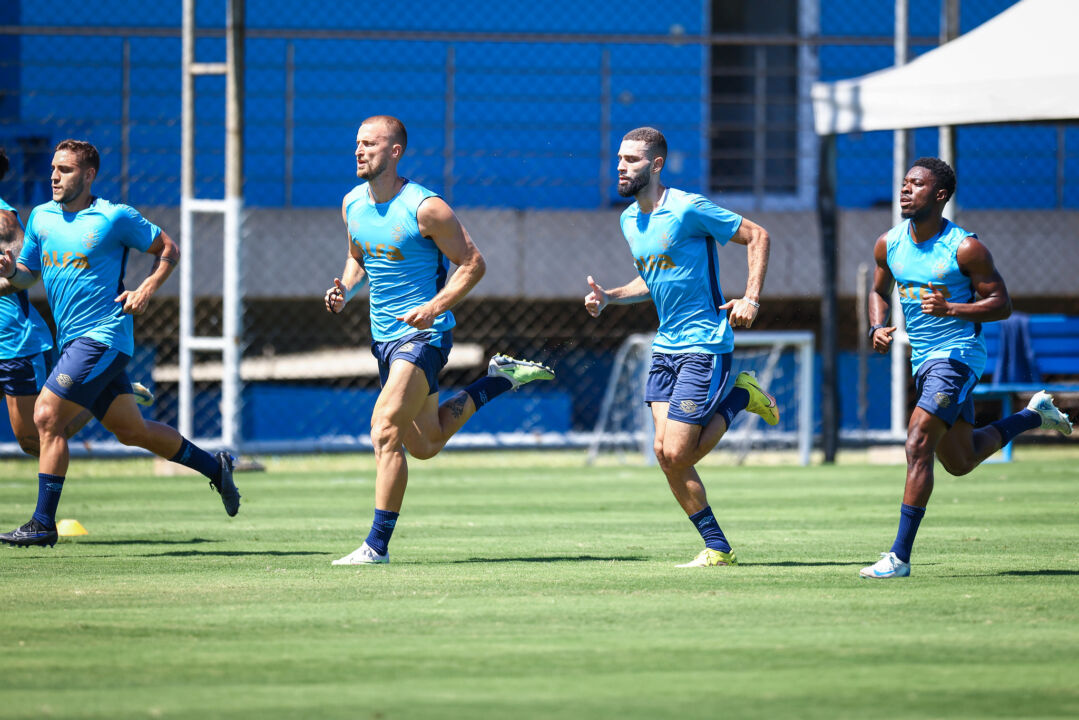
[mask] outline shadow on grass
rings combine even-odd
[[[834,566],[841,567],[865,566],[865,561],[831,561],[809,562],[793,561],[771,562],[759,562],[751,561],[749,562],[739,563],[748,566],[781,567],[817,567],[819,566],[828,567]]]
[[[314,551],[211,551],[207,552],[199,551],[174,551],[171,553],[149,553],[138,557],[208,557],[212,556],[225,557],[246,557],[250,556],[259,557],[283,557],[287,555],[326,555],[326,553],[318,553]]]
[[[1041,569],[1043,570],[1023,570],[1003,571],[998,575],[1007,576],[1079,576],[1079,570]]]
[[[507,563],[518,562],[541,563],[566,562],[609,562],[618,561],[637,562],[646,561],[645,557],[633,556],[603,557],[585,555],[577,556],[520,557],[490,558],[472,558],[452,561],[451,564],[474,563]]]
[[[142,540],[138,539],[99,541],[76,540],[72,541],[71,545],[176,545],[186,545],[222,542],[219,540],[214,540],[195,537],[189,540]]]

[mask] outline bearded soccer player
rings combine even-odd
[[[732,327],[751,327],[760,308],[760,295],[769,257],[770,237],[764,228],[695,194],[664,186],[661,179],[667,153],[667,141],[657,129],[643,127],[625,134],[618,153],[618,192],[635,200],[621,215],[621,228],[635,261],[638,277],[622,286],[607,290],[588,276],[591,291],[583,300],[587,311],[596,318],[607,305],[654,301],[661,322],[652,347],[653,354],[644,399],[651,409],[655,427],[654,452],[674,496],[704,540],[705,548],[692,560],[678,567],[705,567],[737,564],[737,557],[719,525],[695,465],[714,448],[737,414],[746,409],[759,415],[770,425],[777,425],[780,415],[774,398],[761,388],[752,374],[740,372],[725,397],[735,339]],[[732,242],[747,247],[748,275],[744,296],[726,302],[720,287],[717,246]]]
[[[144,420],[137,407],[134,391],[125,369],[134,349],[132,316],[144,313],[152,296],[168,277],[179,258],[179,248],[168,235],[133,208],[94,196],[91,189],[100,167],[99,153],[91,143],[68,139],[57,144],[52,162],[52,201],[36,207],[28,217],[23,247],[17,261],[11,249],[0,256],[0,275],[8,292],[25,289],[42,279],[56,325],[60,355],[36,401],[33,418],[40,438],[38,503],[31,520],[11,532],[0,534],[0,541],[19,546],[56,544],[55,516],[70,462],[66,428],[87,409],[123,444],[140,447],[201,472],[219,494],[230,517],[238,512],[240,496],[232,479],[232,457],[224,450],[213,456],[189,442],[170,426]],[[133,290],[124,289],[126,261],[131,249],[155,256],[152,272]]]
[[[1034,394],[1025,410],[975,430],[972,391],[984,369],[987,354],[980,323],[1002,320],[1011,314],[1011,299],[989,251],[977,236],[943,217],[944,207],[957,189],[954,169],[938,158],[919,158],[907,172],[900,191],[901,223],[877,238],[874,248],[875,268],[873,292],[869,295],[869,334],[876,352],[888,353],[896,326],[887,326],[892,288],[897,283],[912,354],[912,367],[918,400],[908,424],[906,481],[897,536],[889,552],[882,552],[878,562],[859,571],[862,578],[890,579],[909,576],[911,549],[933,488],[934,455],[951,475],[965,475],[1023,431],[1044,427],[1069,435],[1072,428],[1069,419],[1055,407],[1052,397],[1044,391]]]
[[[449,205],[436,193],[398,174],[397,167],[408,144],[404,123],[391,116],[374,116],[362,122],[356,137],[356,176],[363,181],[345,196],[341,208],[350,241],[344,272],[325,293],[325,309],[336,314],[369,280],[372,351],[378,361],[381,388],[371,419],[371,438],[376,459],[375,510],[371,528],[362,546],[331,564],[339,566],[389,563],[388,545],[401,510],[408,477],[405,449],[417,459],[433,458],[476,411],[501,394],[531,381],[554,379],[554,373],[546,366],[497,354],[489,361],[488,374],[439,404],[437,376],[448,360],[455,321],[451,308],[462,300],[486,271],[483,257]],[[458,266],[455,274],[448,276],[448,260]]]

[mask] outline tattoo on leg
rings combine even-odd
[[[451,399],[448,404],[448,408],[451,414],[454,419],[460,418],[463,413],[468,397],[467,393],[462,391]]]

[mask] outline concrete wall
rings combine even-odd
[[[488,262],[488,273],[473,293],[473,297],[577,298],[586,294],[585,276],[592,273],[601,284],[612,286],[631,280],[636,272],[618,225],[619,210],[597,211],[465,210],[458,214]],[[244,276],[246,293],[252,297],[291,296],[321,296],[343,267],[347,250],[345,230],[337,209],[285,210],[255,209],[249,213],[245,226]],[[962,211],[958,222],[977,233],[991,250],[1013,296],[1054,296],[1079,294],[1079,211],[971,211]],[[819,236],[815,212],[773,212],[748,215],[769,230],[774,244],[764,293],[777,297],[819,298],[820,277]],[[890,224],[890,210],[844,211],[840,219],[840,294],[854,297],[858,264],[872,262],[872,243]],[[194,262],[197,294],[219,295],[221,283],[221,219],[212,216],[197,216],[195,245],[184,242],[185,262]],[[720,250],[721,278],[726,294],[735,295],[743,290],[746,273],[745,251],[731,243]],[[146,207],[142,212],[177,238],[179,229],[178,209]],[[128,265],[127,284],[132,288],[149,270],[149,261],[135,254]],[[178,294],[178,272],[161,291],[165,296]]]

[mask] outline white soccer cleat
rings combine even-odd
[[[861,569],[860,576],[864,578],[887,579],[885,578],[908,577],[910,574],[910,564],[899,559],[894,552],[881,552],[881,559],[873,565]]]
[[[356,565],[379,564],[385,564],[389,563],[389,557],[388,552],[385,554],[380,554],[375,551],[365,542],[360,547],[351,553],[339,559],[332,561],[332,565]]]
[[[512,389],[515,390],[524,384],[538,380],[552,380],[555,376],[554,370],[539,363],[525,360],[519,360],[504,354],[498,353],[491,358],[488,368],[488,376],[499,376],[508,379],[512,384]]]
[[[1058,431],[1064,435],[1070,435],[1072,431],[1072,424],[1068,417],[1056,407],[1050,394],[1043,390],[1036,393],[1028,403],[1027,409],[1037,413],[1041,418],[1041,427]]]

